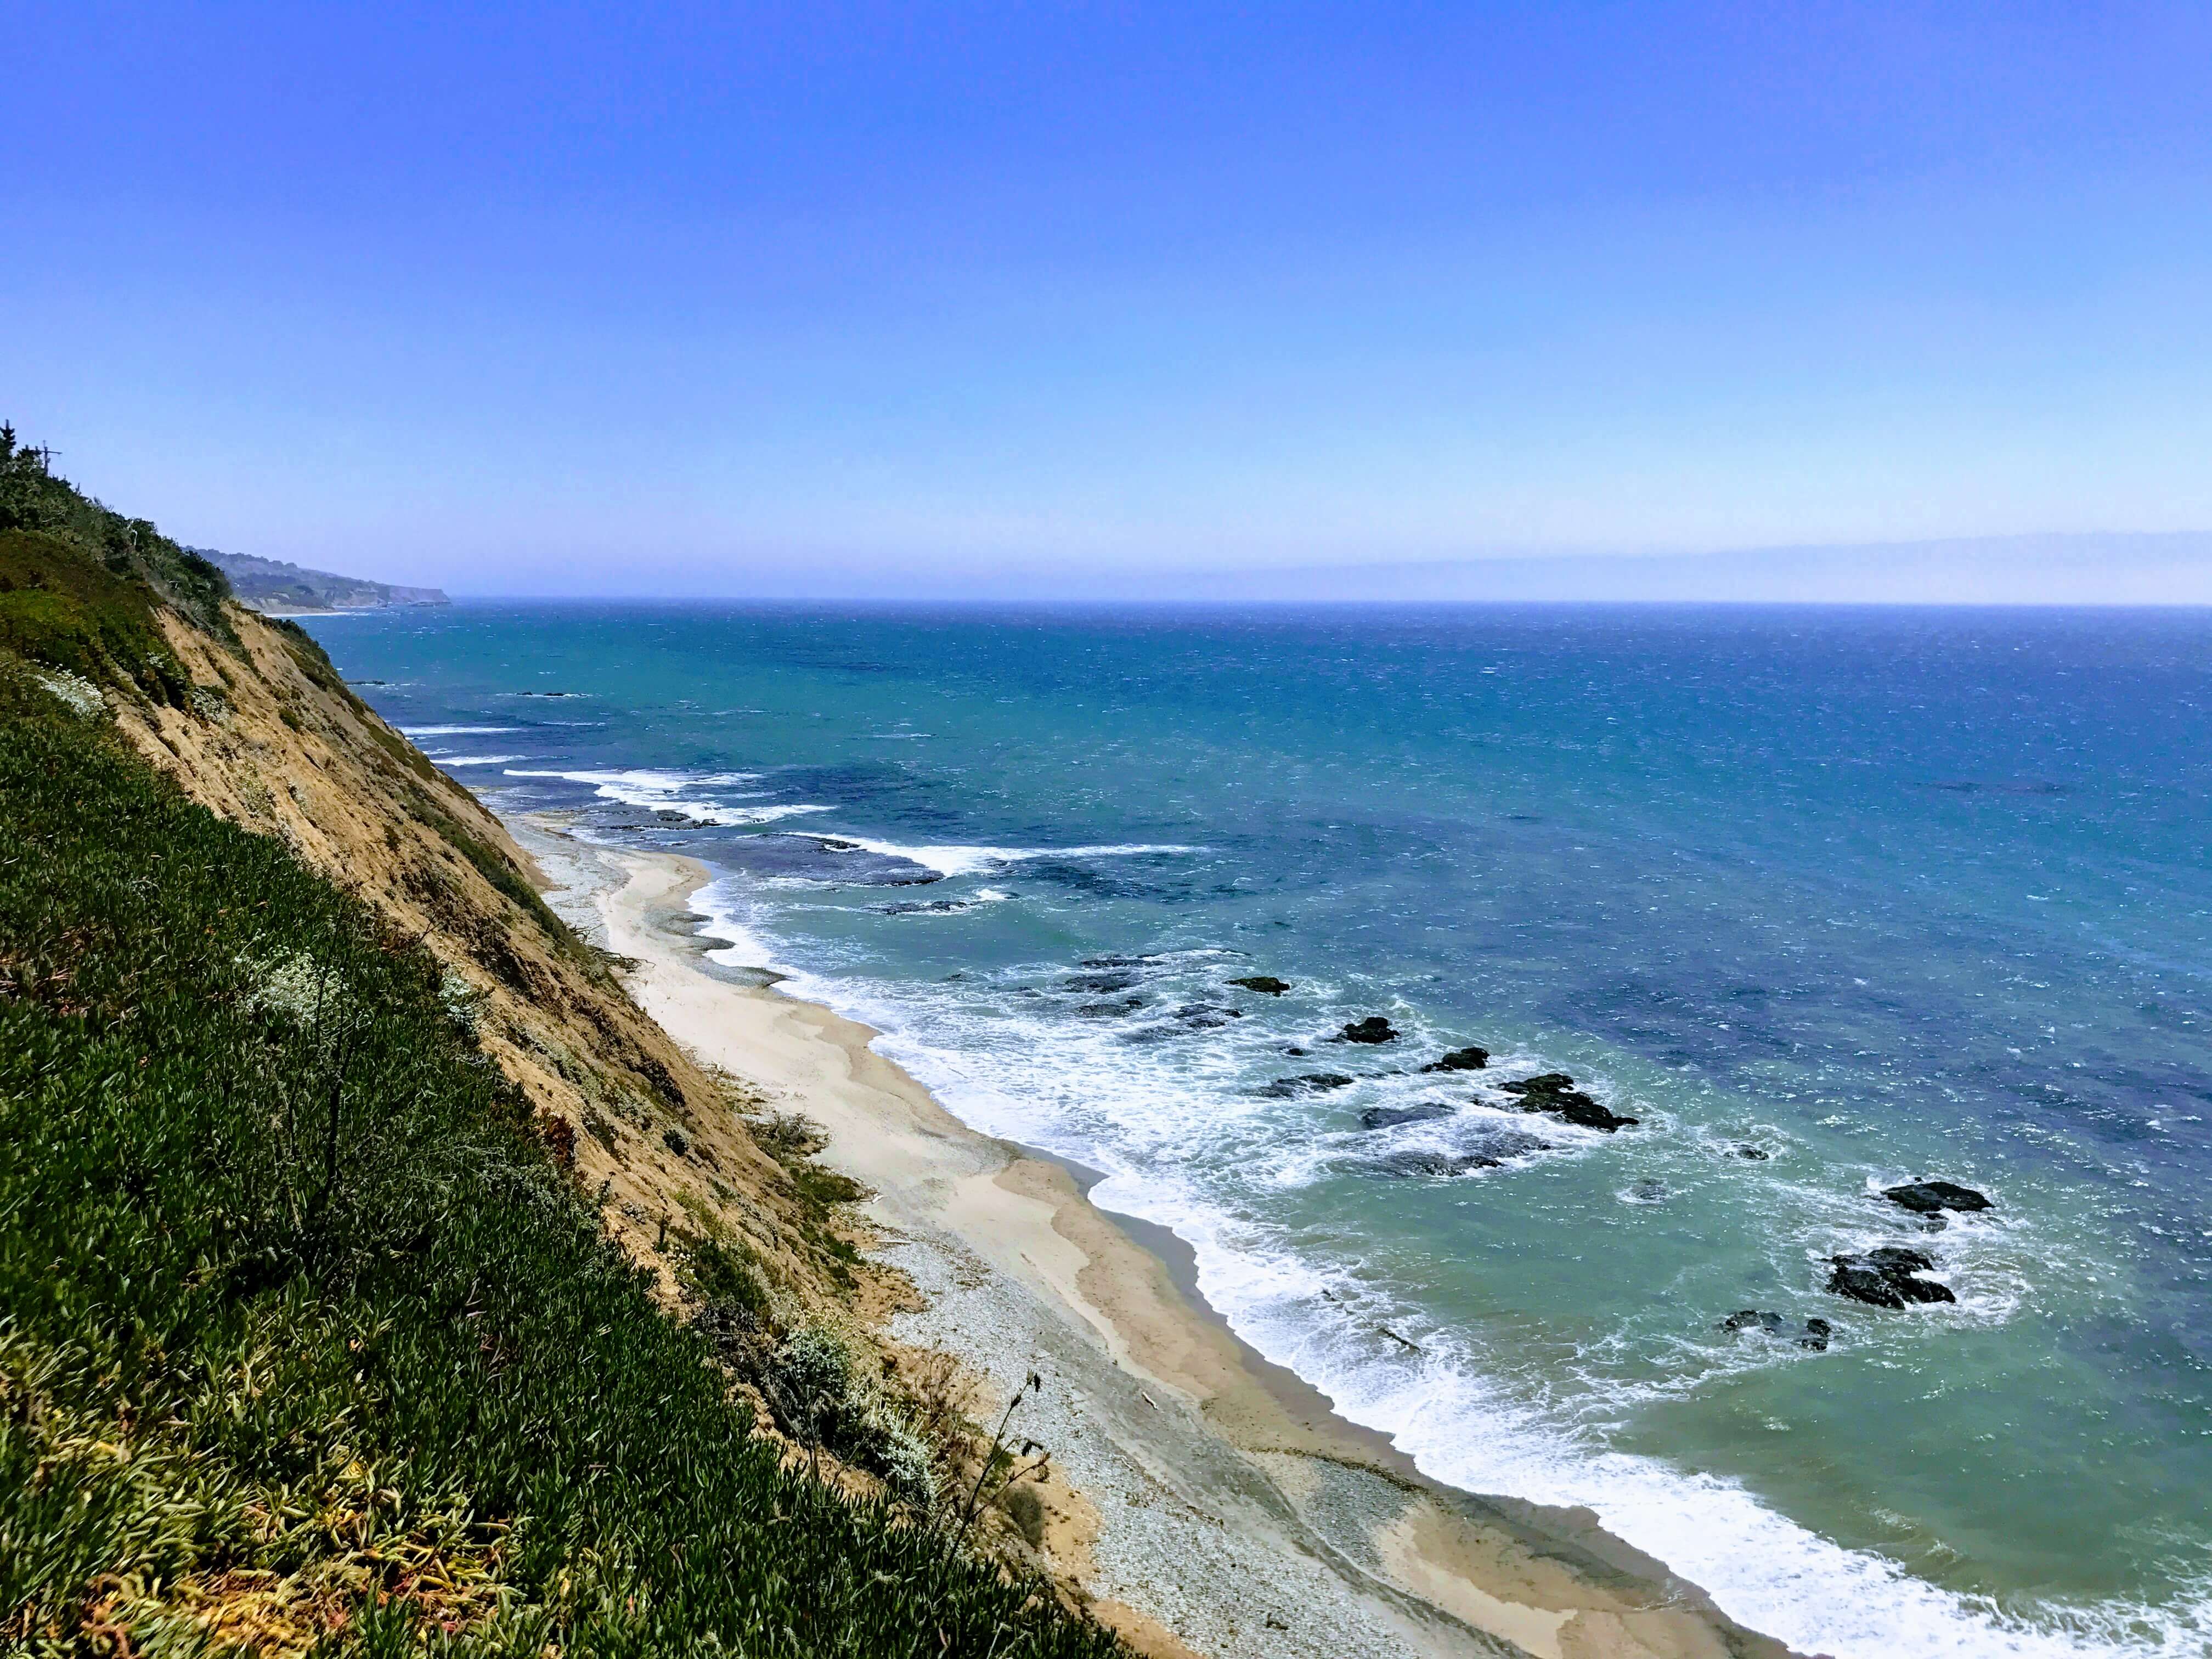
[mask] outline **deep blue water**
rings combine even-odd
[[[2212,613],[1524,607],[1172,611],[472,605],[310,623],[372,703],[501,808],[580,807],[583,834],[692,852],[725,872],[705,898],[730,952],[881,1027],[884,1045],[975,1123],[1109,1170],[1099,1201],[1173,1226],[1198,1249],[1204,1291],[1246,1336],[1451,1481],[1590,1507],[1760,1628],[1835,1655],[2204,1650],[2212,1620]],[[1954,1304],[1879,1310],[1826,1294],[1826,1256],[1884,1243],[1927,1250]],[[1638,1125],[1609,1135],[1521,1113],[1495,1083],[1558,1068]],[[1929,1175],[1970,1183],[1997,1206],[1930,1234],[1877,1190]],[[1832,1323],[1826,1351],[1718,1325],[1746,1307]],[[1454,1176],[1387,1174],[1395,1154],[1476,1151],[1501,1162]],[[1466,1042],[1493,1051],[1484,1072],[1425,1075],[1418,1066]],[[1431,1103],[1450,1115],[1370,1131],[1362,1110]],[[1403,1034],[1373,1048],[1323,1040],[1372,1013]],[[1285,1097],[1266,1085],[1314,1072],[1353,1076],[1351,1085]],[[1227,983],[1258,973],[1291,982],[1279,998]]]

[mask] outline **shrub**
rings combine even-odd
[[[1033,1485],[1017,1483],[1008,1487],[1000,1501],[1001,1506],[1023,1537],[1032,1548],[1042,1548],[1044,1537],[1045,1513],[1042,1501]]]
[[[936,1493],[930,1447],[890,1403],[881,1397],[857,1365],[850,1345],[836,1330],[817,1322],[793,1333],[768,1359],[763,1390],[793,1432],[807,1443],[822,1445],[848,1462],[882,1478],[897,1497],[926,1506]]]

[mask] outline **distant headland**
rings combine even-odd
[[[289,562],[202,548],[191,550],[216,565],[228,577],[234,597],[259,611],[279,616],[407,606],[449,605],[449,597],[440,589],[392,585],[304,568]]]

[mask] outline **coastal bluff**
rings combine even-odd
[[[428,1644],[488,1650],[1001,1655],[1538,1655],[1540,1659],[1785,1659],[1691,1586],[1574,1512],[1444,1490],[1236,1341],[1154,1249],[1090,1205],[1077,1172],[970,1132],[837,1016],[719,970],[691,930],[697,866],[586,846],[551,821],[507,825],[362,703],[302,629],[240,605],[216,566],[40,477],[0,480],[1,999],[11,1071],[0,1180],[0,1414],[36,1430],[1,1516],[0,1618],[7,1638],[288,1653]],[[76,1521],[36,1504],[33,1469],[96,1497]]]

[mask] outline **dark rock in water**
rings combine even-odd
[[[1949,1287],[1938,1281],[1906,1275],[1893,1276],[1891,1282],[1895,1285],[1906,1301],[1927,1304],[1954,1304],[1957,1298]]]
[[[1901,1246],[1883,1246],[1867,1253],[1863,1259],[1878,1270],[1889,1273],[1932,1271],[1934,1261],[1924,1253]]]
[[[1134,1012],[1146,1005],[1146,999],[1138,994],[1121,998],[1077,1005],[1073,1012],[1086,1018],[1110,1018],[1122,1016]]]
[[[1746,1310],[1732,1314],[1721,1322],[1721,1329],[1734,1332],[1754,1328],[1778,1339],[1787,1335],[1799,1346],[1816,1352],[1825,1352],[1833,1328],[1827,1321],[1815,1317],[1808,1319],[1796,1333],[1789,1332],[1790,1322],[1778,1312]]]
[[[1382,1175],[1399,1178],[1416,1176],[1450,1176],[1466,1174],[1478,1169],[1498,1167],[1500,1160],[1475,1152],[1449,1153],[1422,1151],[1409,1151],[1390,1154],[1375,1161],[1370,1167]]]
[[[1498,1085],[1504,1091],[1525,1097],[1559,1094],[1571,1090],[1574,1081],[1570,1074],[1556,1073],[1538,1074],[1522,1079],[1508,1081]]]
[[[1126,972],[1091,974],[1073,976],[1062,981],[1061,989],[1104,994],[1127,990],[1139,982],[1139,975]]]
[[[1288,982],[1271,975],[1261,975],[1232,979],[1227,981],[1230,985],[1272,996],[1281,996],[1292,988]]]
[[[1298,1075],[1275,1079],[1250,1091],[1255,1096],[1265,1098],[1290,1098],[1330,1091],[1351,1085],[1356,1079],[1346,1074],[1322,1073]]]
[[[1722,1328],[1731,1332],[1755,1328],[1777,1334],[1780,1333],[1784,1323],[1783,1316],[1776,1312],[1744,1310],[1733,1314],[1722,1322]]]
[[[1501,1126],[1462,1144],[1493,1159],[1504,1159],[1553,1149],[1553,1144],[1518,1128]]]
[[[1573,1079],[1566,1073],[1545,1073],[1499,1085],[1504,1091],[1521,1097],[1522,1111],[1548,1114],[1576,1125],[1610,1133],[1640,1121],[1637,1118],[1615,1114],[1589,1095],[1572,1087]]]
[[[1933,1261],[1923,1252],[1890,1245],[1857,1255],[1840,1255],[1831,1258],[1832,1271],[1826,1288],[1831,1292],[1875,1306],[1896,1309],[1911,1303],[1955,1303],[1955,1296],[1947,1285],[1916,1276],[1933,1269]]]
[[[1297,1045],[1287,1045],[1280,1051],[1288,1057],[1307,1057],[1311,1051]]]
[[[1195,1003],[1183,1006],[1173,1011],[1173,1017],[1191,1029],[1200,1030],[1218,1028],[1243,1017],[1241,1011],[1223,1006]]]
[[[1923,1215],[1933,1215],[1947,1209],[1964,1212],[1979,1212],[1994,1207],[1985,1194],[1946,1181],[1929,1180],[1885,1189],[1881,1196],[1892,1202]]]
[[[1875,1306],[1901,1310],[1905,1304],[1904,1296],[1891,1284],[1887,1277],[1869,1267],[1853,1264],[1850,1257],[1836,1258],[1826,1288],[1829,1292]]]
[[[1662,1202],[1668,1194],[1669,1189],[1664,1181],[1657,1178],[1644,1178],[1635,1182],[1630,1191],[1633,1201],[1647,1204]]]
[[[1361,1127],[1369,1131],[1405,1124],[1434,1121],[1453,1115],[1456,1109],[1446,1103],[1427,1103],[1411,1106],[1396,1108],[1368,1108],[1360,1114]]]
[[[950,900],[900,902],[873,907],[878,913],[885,915],[946,914],[959,912],[972,908],[968,902]]]
[[[1487,1051],[1478,1046],[1470,1045],[1451,1051],[1419,1068],[1422,1073],[1447,1073],[1485,1068],[1489,1056]]]
[[[1144,965],[1150,960],[1147,957],[1109,955],[1081,959],[1079,965],[1085,968],[1121,968]]]
[[[1753,1161],[1766,1161],[1771,1156],[1768,1152],[1757,1147],[1747,1146],[1736,1148],[1736,1155],[1744,1159]]]
[[[1346,1024],[1337,1036],[1328,1041],[1364,1044],[1381,1044],[1396,1040],[1399,1035],[1386,1018],[1376,1016]]]

